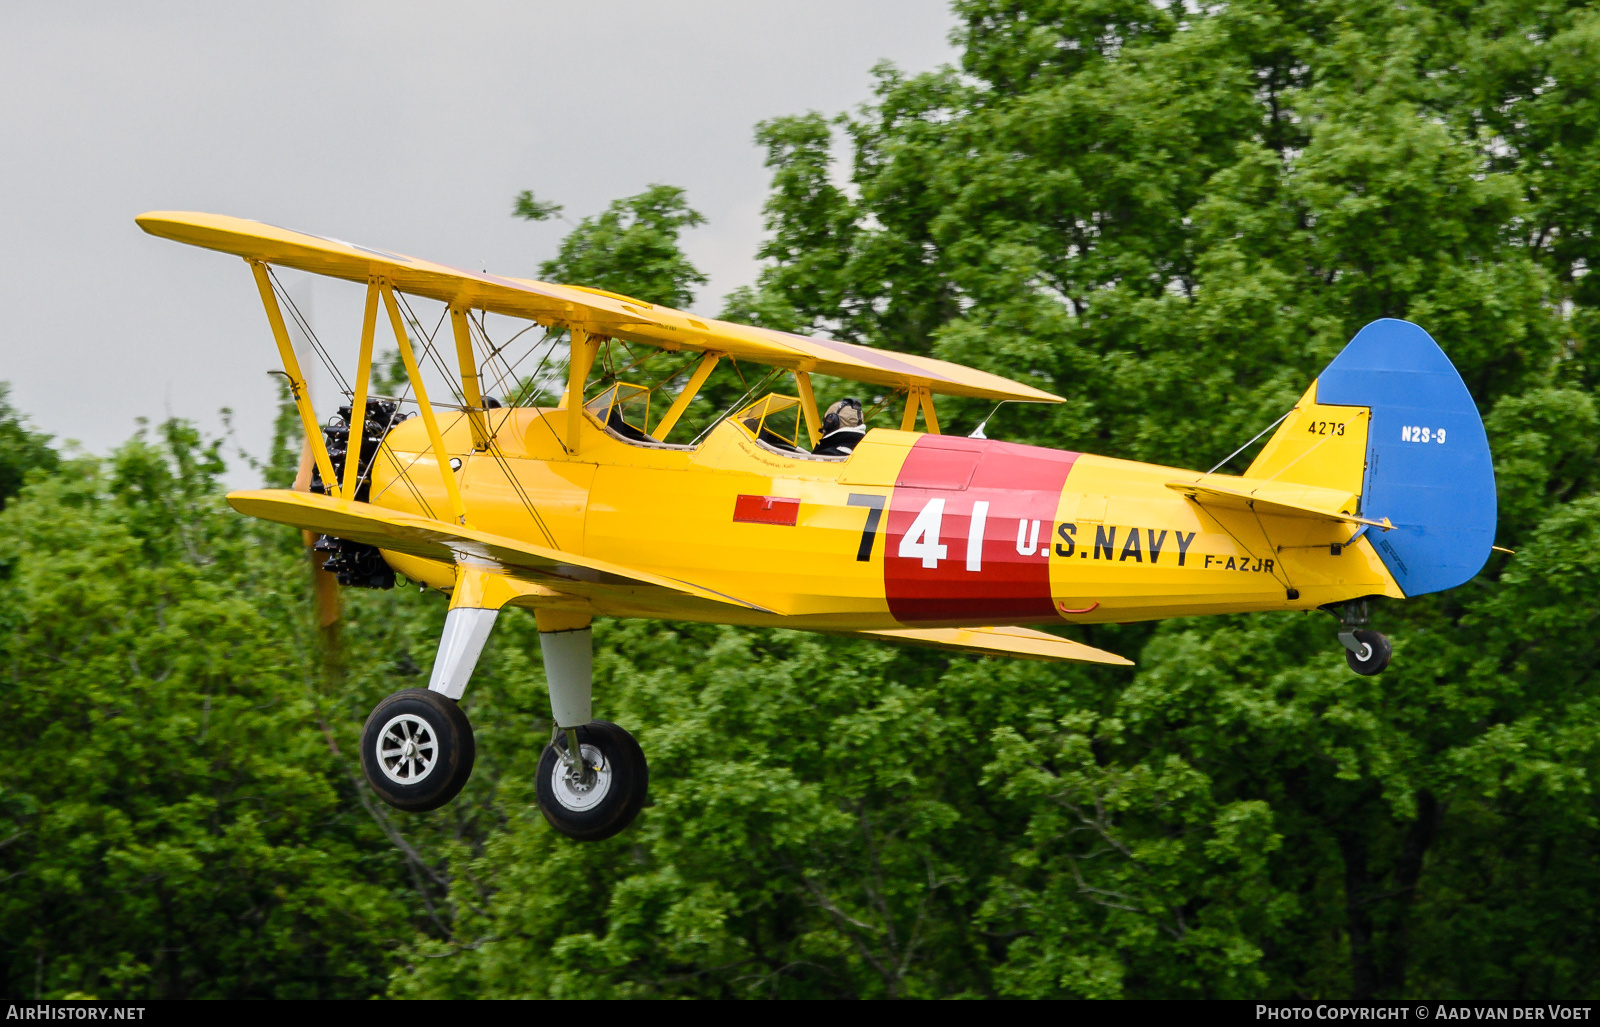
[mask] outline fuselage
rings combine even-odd
[[[774,613],[692,604],[664,608],[650,595],[595,604],[595,613],[830,630],[1017,624],[1128,622],[1176,616],[1315,607],[1362,596],[1401,594],[1370,544],[1342,523],[1207,509],[1167,486],[1172,480],[1200,481],[1197,472],[999,441],[875,429],[844,459],[817,458],[768,446],[735,420],[723,420],[695,447],[629,442],[586,416],[575,457],[563,445],[568,411],[524,408],[490,412],[495,438],[488,450],[476,450],[464,417],[445,427],[445,445],[461,466],[454,471],[472,528],[659,574],[743,599]],[[420,418],[392,429],[372,470],[371,502],[387,508],[444,519],[450,507]],[[455,577],[450,565],[385,552],[394,569],[425,584],[448,590]]]

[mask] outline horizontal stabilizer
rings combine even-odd
[[[280,490],[257,490],[229,493],[228,503],[242,514],[413,556],[453,564],[459,561],[494,565],[513,577],[576,596],[593,597],[608,589],[639,587],[662,589],[707,601],[768,613],[772,610],[686,582],[538,546],[441,521],[323,495]]]
[[[1043,661],[1071,661],[1133,667],[1133,662],[1120,656],[1047,633],[1016,626],[997,627],[875,630],[856,632],[862,636],[986,655],[1003,655]]]
[[[1369,526],[1388,531],[1393,527],[1387,520],[1376,521],[1345,512],[1339,507],[1354,504],[1354,494],[1287,483],[1263,482],[1242,478],[1228,480],[1227,484],[1175,481],[1166,483],[1166,487],[1187,495],[1202,507],[1235,510],[1253,510],[1266,514],[1338,521]]]

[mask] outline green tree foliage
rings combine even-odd
[[[704,216],[689,207],[684,190],[673,186],[652,185],[643,193],[613,202],[604,213],[584,219],[564,240],[556,257],[540,264],[540,276],[551,281],[601,289],[672,307],[687,307],[692,301],[694,288],[709,280],[684,255],[677,244],[681,230],[705,224]],[[536,201],[527,190],[517,198],[514,215],[535,221],[558,215],[561,207]]]
[[[0,548],[9,556],[0,590],[0,710],[10,725],[11,749],[0,780],[0,978],[7,995],[355,997],[380,988],[388,949],[413,929],[389,898],[383,836],[352,799],[353,786],[317,721],[310,633],[303,614],[304,566],[266,532],[225,511],[220,498],[218,449],[175,421],[136,438],[108,460],[76,459],[28,488],[0,517]]]
[[[13,409],[8,400],[10,386],[0,382],[0,510],[4,509],[6,502],[20,491],[29,471],[36,469],[52,470],[59,464],[59,458],[50,445],[50,437],[31,430],[24,419]]]
[[[531,190],[524,190],[515,198],[513,206],[513,216],[532,221],[542,221],[561,216],[564,206],[550,202],[537,200]]]
[[[704,216],[689,207],[683,189],[656,184],[640,194],[613,202],[603,214],[583,220],[563,241],[556,258],[541,264],[540,275],[550,281],[600,289],[682,309],[691,305],[695,288],[709,281],[682,251],[679,240],[683,230],[705,224]],[[652,410],[657,421],[692,370],[695,358],[652,359],[651,352],[612,342],[602,349],[590,385],[591,395],[616,380],[623,371],[629,383],[646,385],[653,391]],[[765,368],[741,369],[735,361],[723,361],[679,420],[673,441],[689,440],[710,424],[767,372]],[[563,388],[565,371],[559,371],[538,383],[522,381],[518,393],[524,403],[556,402],[549,387]],[[559,215],[560,206],[537,200],[526,190],[515,199],[513,216],[538,221]]]

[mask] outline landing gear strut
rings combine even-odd
[[[536,612],[555,728],[539,762],[536,778],[536,793],[541,813],[554,829],[577,840],[592,841],[609,837],[628,827],[644,804],[648,785],[648,770],[641,748],[629,733],[613,723],[591,719],[592,633],[587,617]]]
[[[449,801],[463,788],[476,756],[472,729],[458,704],[501,607],[516,594],[498,577],[464,564],[460,569],[428,689],[408,689],[384,699],[368,718],[362,740],[362,766],[368,781],[386,803],[408,811],[429,811]],[[611,722],[592,720],[592,632],[588,613],[535,610],[555,729],[538,762],[536,794],[541,811],[553,828],[577,840],[600,840],[622,831],[632,822],[647,799],[648,769],[641,748],[628,732]]]
[[[1367,599],[1360,599],[1324,607],[1340,619],[1340,629],[1337,637],[1346,650],[1346,660],[1352,671],[1367,676],[1376,675],[1387,667],[1392,655],[1392,647],[1387,637],[1380,633],[1367,629],[1369,619]]]

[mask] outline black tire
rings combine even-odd
[[[471,726],[457,702],[437,692],[418,688],[400,691],[379,702],[365,722],[361,744],[361,763],[367,781],[388,805],[410,812],[424,812],[446,804],[459,793],[470,775],[475,761],[475,744]],[[408,739],[416,745],[411,753],[397,753]]]
[[[1354,634],[1357,642],[1365,648],[1365,657],[1346,648],[1345,653],[1349,667],[1358,674],[1369,676],[1378,674],[1389,665],[1392,654],[1392,647],[1386,636],[1378,632],[1367,630],[1357,630]]]
[[[586,791],[571,782],[566,762],[567,742],[564,731],[542,752],[536,775],[536,793],[541,812],[554,829],[576,840],[595,841],[610,837],[630,825],[647,799],[648,768],[640,746],[626,730],[607,721],[593,721],[576,730],[580,745],[588,758],[597,753],[604,762],[597,774],[599,780]],[[604,789],[598,798],[593,797],[596,786]]]

